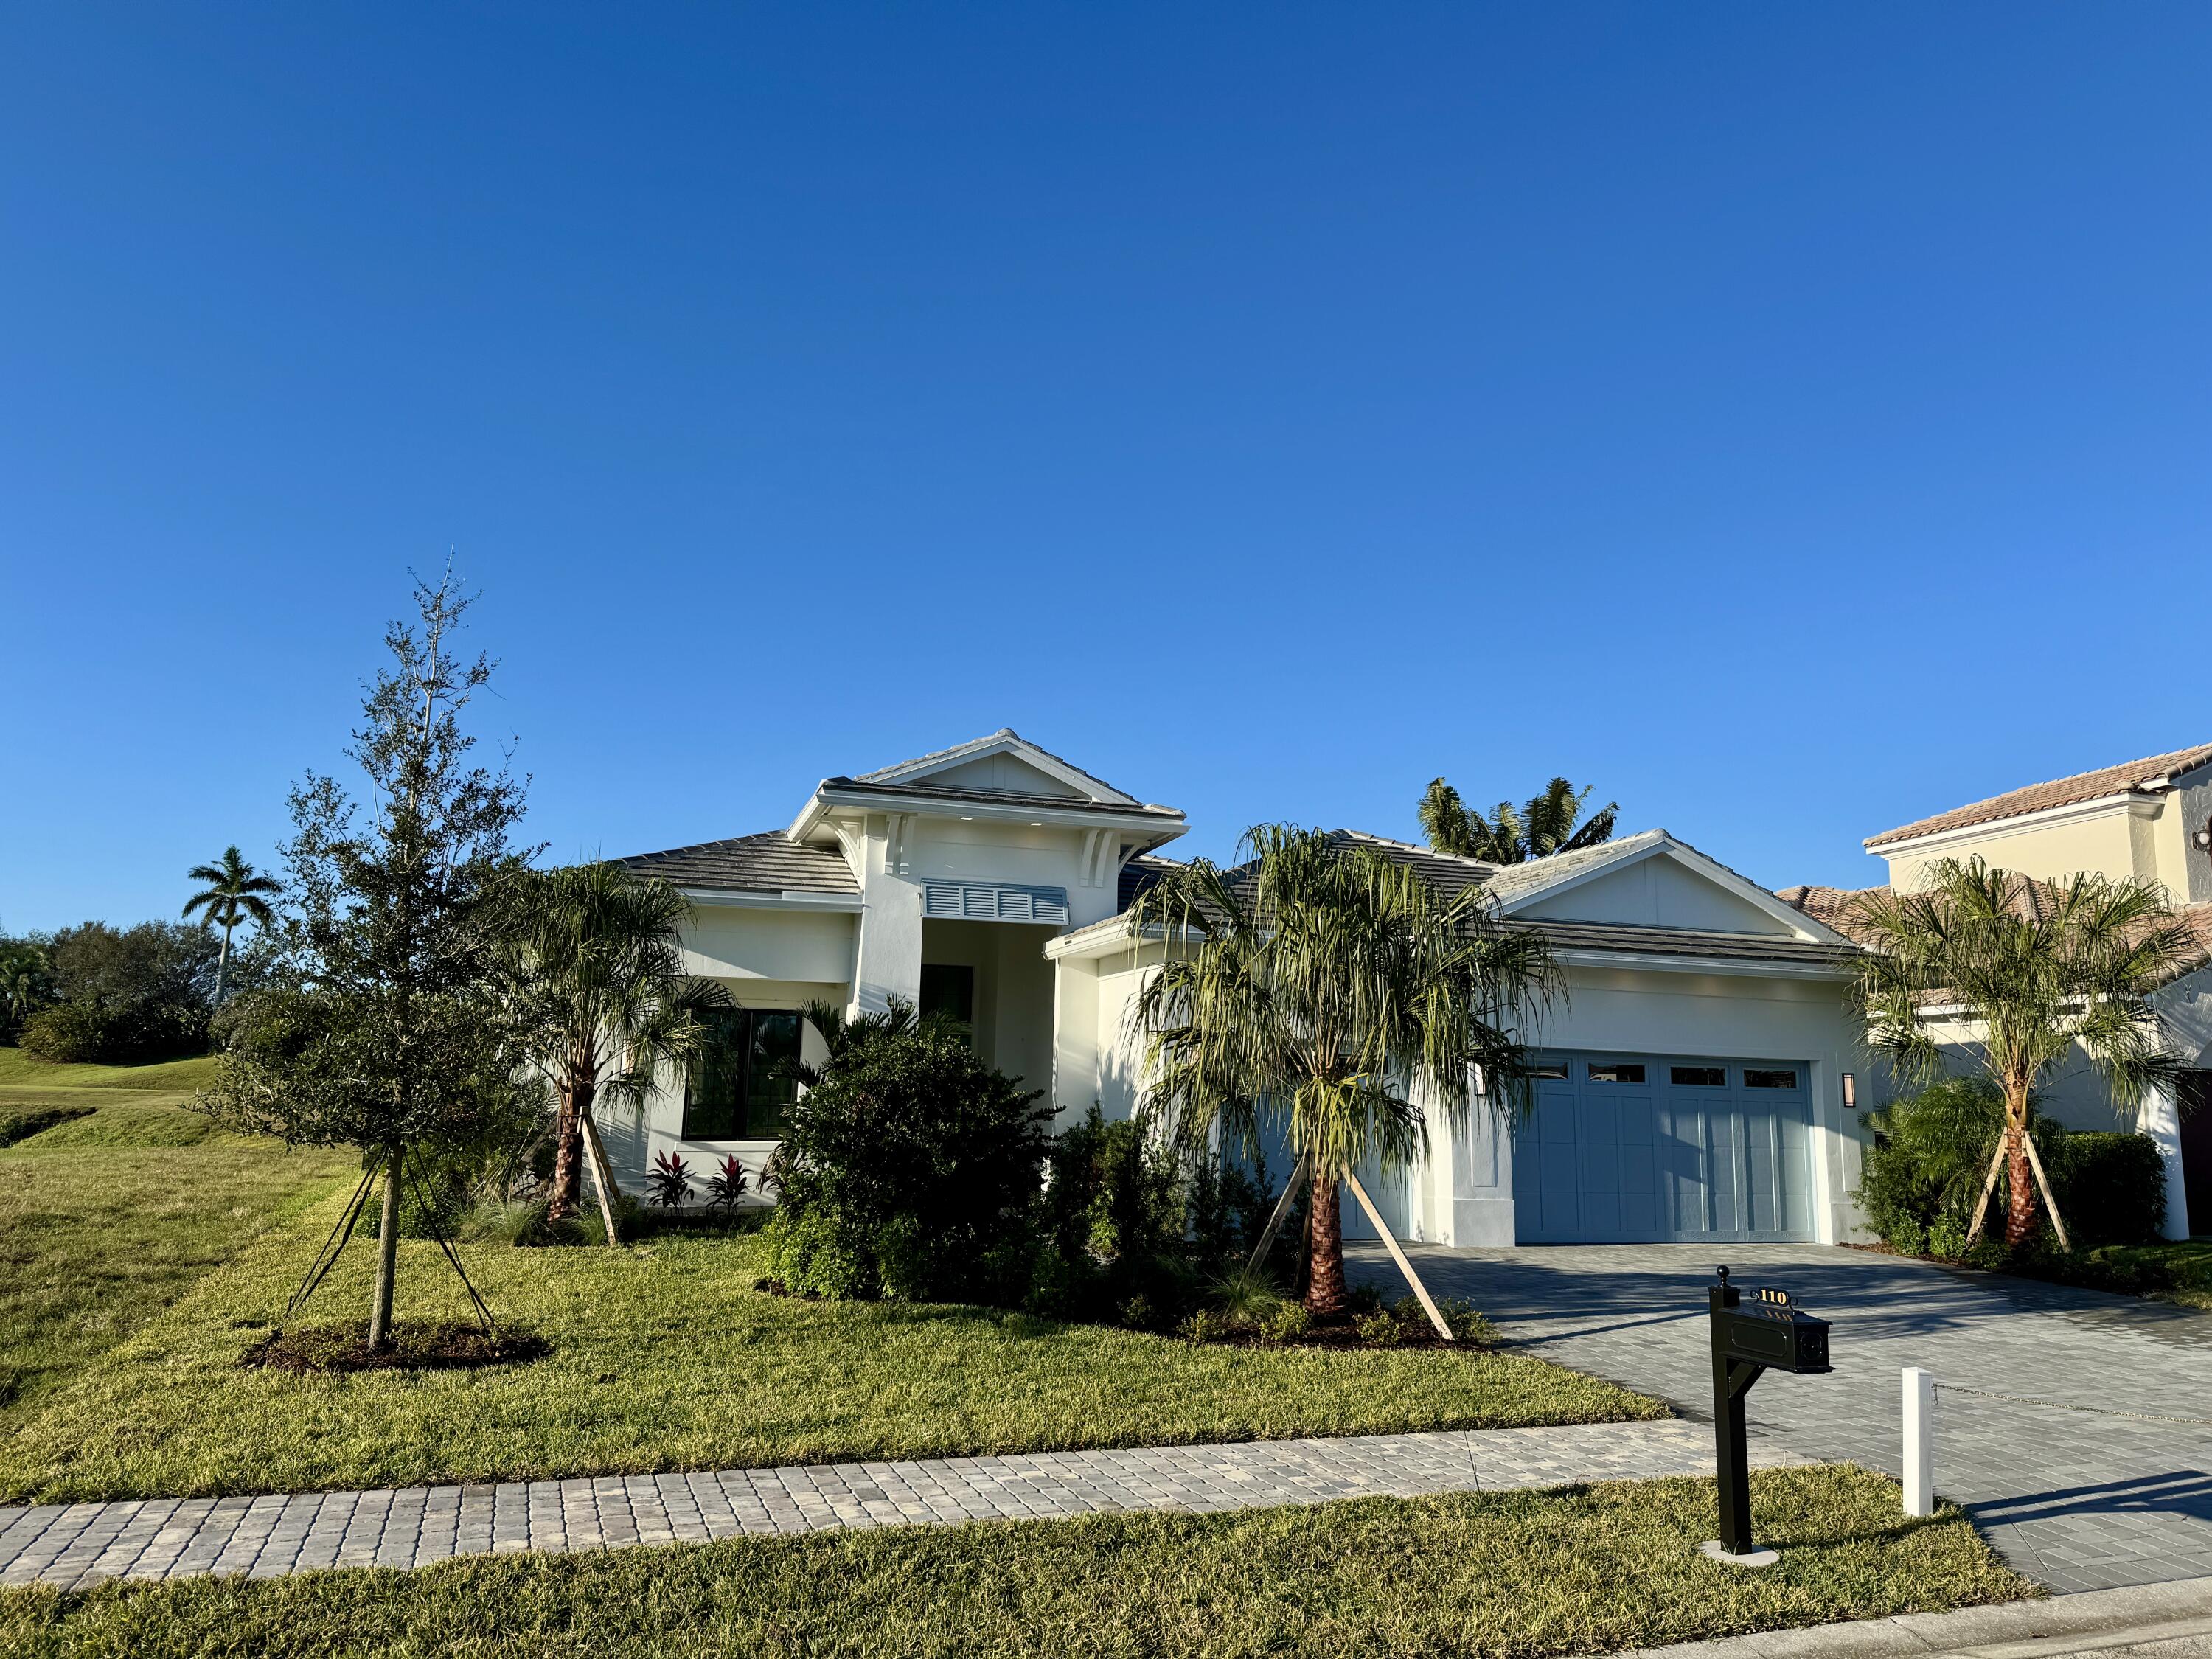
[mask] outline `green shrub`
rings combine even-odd
[[[2108,1245],[2141,1245],[2160,1237],[2166,1219],[2166,1166],[2159,1146],[2144,1134],[2073,1131],[2048,1140],[2039,1129],[2037,1144],[2075,1248],[2084,1251]]]
[[[1361,1344],[1376,1346],[1395,1346],[1403,1338],[1403,1326],[1397,1316],[1387,1310],[1358,1315],[1355,1322],[1357,1334]]]
[[[1260,1320],[1261,1336],[1273,1343],[1290,1343],[1303,1340],[1311,1331],[1311,1315],[1301,1302],[1284,1301]]]
[[[809,1293],[833,1300],[871,1299],[881,1294],[872,1237],[854,1227],[842,1212],[822,1206],[805,1210],[781,1207],[764,1232],[769,1273],[793,1292]]]
[[[1221,1315],[1211,1310],[1200,1309],[1187,1316],[1178,1327],[1178,1334],[1187,1340],[1197,1344],[1222,1340],[1228,1335],[1231,1328],[1229,1322]]]
[[[1265,1273],[1241,1263],[1212,1279],[1207,1287],[1213,1304],[1231,1323],[1257,1324],[1266,1320],[1284,1300],[1282,1291]]]
[[[1966,1224],[1979,1191],[2004,1121],[2003,1097],[1994,1086],[1978,1077],[1941,1081],[1869,1115],[1875,1138],[1864,1154],[1858,1198],[1875,1231],[1898,1249],[1909,1248],[1900,1241],[1947,1217]]]
[[[1497,1328],[1471,1304],[1461,1298],[1445,1297],[1438,1300],[1438,1308],[1455,1340],[1474,1344],[1487,1345],[1497,1340]]]
[[[1984,1079],[1966,1078],[1942,1081],[1869,1115],[1876,1140],[1865,1152],[1858,1197],[1874,1229],[1897,1250],[1954,1259],[1966,1254],[1965,1235],[2004,1128],[2002,1096]],[[2071,1131],[2032,1109],[2029,1129],[2076,1249],[2146,1243],[2159,1237],[2165,1216],[2164,1164],[2156,1145],[2141,1134]],[[1992,1199],[1984,1231],[2002,1229],[2009,1196],[2009,1183],[2001,1176]]]
[[[1048,1146],[1039,1091],[1024,1091],[976,1056],[957,1034],[927,1024],[884,1031],[848,1046],[824,1066],[820,1079],[787,1112],[775,1233],[786,1283],[826,1296],[904,1295],[933,1300],[961,1300],[1009,1291],[992,1279],[1033,1254],[1037,1204]],[[885,1249],[898,1257],[886,1274]]]

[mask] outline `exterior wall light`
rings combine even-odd
[[[2209,821],[2204,826],[2198,829],[2191,837],[2192,844],[2202,851],[2212,852],[2212,821]]]
[[[1846,1111],[1856,1109],[1855,1077],[1851,1073],[1847,1072],[1841,1073],[1841,1092],[1843,1107]]]

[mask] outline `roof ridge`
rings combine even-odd
[[[1896,841],[1917,839],[1949,829],[1964,829],[2145,787],[2212,760],[2212,744],[2199,744],[2025,784],[1918,818],[1864,839],[1861,844],[1869,848]],[[2067,787],[2109,777],[2112,787],[2080,794],[2059,794],[2049,799],[2025,801],[2008,810],[1986,811],[2045,791],[2063,791]]]

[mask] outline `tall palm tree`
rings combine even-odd
[[[220,926],[223,935],[214,996],[216,1005],[222,1001],[233,932],[237,926],[250,920],[258,927],[267,927],[273,915],[268,900],[282,893],[282,885],[276,878],[257,873],[234,843],[226,848],[219,860],[195,866],[186,873],[189,880],[208,884],[187,901],[181,915],[189,921],[197,910],[203,912],[202,926]]]
[[[1166,960],[1141,991],[1134,1018],[1146,1038],[1149,1084],[1143,1110],[1184,1145],[1196,1149],[1224,1139],[1255,1150],[1263,1117],[1284,1124],[1292,1152],[1310,1166],[1309,1310],[1321,1317],[1340,1316],[1347,1306],[1339,1200],[1340,1180],[1370,1156],[1401,1164],[1426,1146],[1421,1092],[1456,1127],[1476,1104],[1509,1116],[1527,1108],[1528,1068],[1518,1028],[1550,1001],[1558,980],[1540,937],[1500,925],[1492,902],[1476,887],[1444,899],[1406,866],[1322,832],[1276,824],[1251,829],[1240,848],[1249,862],[1227,872],[1202,859],[1170,872],[1132,907],[1139,938],[1160,937]]]
[[[557,1219],[574,1215],[579,1205],[584,1136],[594,1133],[592,1111],[599,1097],[640,1108],[662,1066],[683,1066],[699,1052],[708,1033],[701,1015],[732,1006],[727,990],[714,981],[694,978],[684,971],[678,933],[690,906],[679,891],[662,878],[641,876],[620,864],[603,861],[531,873],[520,886],[507,950],[525,1054],[546,1079],[556,1097],[556,1152],[548,1214]]]
[[[2159,1019],[2148,995],[2193,959],[2195,939],[2154,885],[2087,873],[2056,882],[2034,882],[1976,859],[1930,866],[1920,891],[1870,893],[1856,904],[1860,938],[1871,948],[1859,963],[1854,994],[1870,1048],[1889,1057],[1908,1079],[1929,1082],[1944,1075],[1947,1051],[1936,1025],[1964,1028],[1969,1049],[2005,1100],[2005,1124],[2001,1146],[2008,1175],[2008,1243],[2018,1246],[2033,1233],[2035,1202],[2028,1137],[2030,1101],[2043,1073],[2078,1047],[2111,1085],[2117,1109],[2130,1115],[2150,1087],[2173,1076],[2179,1062],[2163,1048]]]
[[[1611,837],[1618,823],[1619,804],[1611,802],[1584,817],[1584,809],[1594,786],[1577,791],[1566,777],[1553,777],[1544,790],[1516,809],[1510,801],[1499,801],[1486,820],[1480,811],[1467,806],[1456,789],[1442,776],[1432,780],[1419,807],[1419,822],[1433,851],[1499,863],[1516,863],[1600,844]]]

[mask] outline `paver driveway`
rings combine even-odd
[[[1790,1451],[1899,1473],[1902,1366],[1920,1364],[1946,1383],[2127,1410],[2212,1419],[2212,1314],[1829,1247],[1555,1246],[1502,1250],[1408,1249],[1432,1290],[1467,1297],[1532,1352],[1669,1400],[1686,1416],[1710,1421],[1711,1384],[1704,1309],[1714,1261],[1727,1261],[1739,1284],[1780,1285],[1809,1311],[1832,1321],[1832,1376],[1765,1376],[1747,1397],[1753,1436]],[[2059,1589],[2087,1589],[2212,1573],[2212,1429],[2004,1404],[1946,1391],[1939,1395],[1936,1474],[1938,1492],[1966,1508],[2011,1565]],[[1377,1247],[1358,1248],[1360,1276],[1395,1286],[1398,1276]]]

